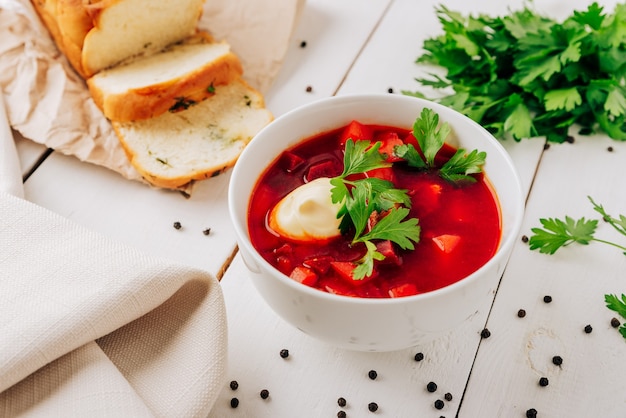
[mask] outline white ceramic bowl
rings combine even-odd
[[[321,100],[302,106],[279,117],[259,132],[243,152],[233,170],[229,190],[229,208],[243,259],[251,274],[251,279],[259,293],[279,316],[305,333],[335,346],[362,351],[388,351],[406,348],[425,342],[459,325],[480,309],[488,309],[496,288],[521,227],[524,207],[523,195],[518,175],[508,154],[495,138],[475,122],[455,111],[432,102],[406,96],[391,94],[338,96]],[[260,256],[250,242],[247,224],[247,216],[250,194],[265,168],[278,157],[283,150],[313,135],[346,125],[353,119],[366,123],[411,128],[423,107],[429,107],[439,114],[441,120],[449,123],[461,147],[486,151],[487,157],[484,169],[498,197],[502,214],[502,236],[499,248],[491,260],[471,275],[449,286],[427,293],[400,298],[380,299],[353,298],[331,294],[298,283],[279,272]]]

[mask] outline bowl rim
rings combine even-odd
[[[522,225],[524,214],[524,195],[519,174],[508,152],[498,140],[481,125],[454,109],[429,100],[405,95],[374,93],[357,93],[325,97],[296,107],[279,116],[259,131],[242,152],[232,171],[228,189],[228,200],[229,212],[239,245],[244,247],[245,251],[242,255],[247,268],[250,261],[243,255],[248,252],[254,259],[254,264],[262,271],[266,271],[282,284],[313,297],[336,303],[343,303],[355,305],[397,305],[438,298],[467,286],[476,281],[483,271],[502,261],[506,262]],[[241,174],[245,162],[253,152],[258,138],[264,136],[284,120],[326,105],[330,103],[368,101],[383,102],[387,100],[413,102],[433,108],[438,113],[452,113],[461,118],[467,123],[482,131],[495,148],[512,174],[510,187],[514,189],[516,214],[510,227],[510,235],[501,239],[495,254],[482,266],[467,276],[451,284],[431,291],[398,298],[364,298],[333,294],[298,283],[279,271],[260,255],[251,243],[247,225],[247,215],[250,197],[247,195],[243,222],[239,222],[234,201],[236,180]],[[299,143],[314,134],[304,134],[295,144]],[[491,188],[496,191],[492,183]],[[262,172],[268,166],[264,166]],[[501,222],[503,217],[501,212]]]

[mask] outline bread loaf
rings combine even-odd
[[[111,122],[131,163],[146,180],[156,186],[166,188],[181,188],[196,180],[202,180],[216,175],[233,166],[243,149],[257,132],[272,120],[272,115],[265,107],[262,95],[239,78],[229,84],[216,87],[214,96],[179,112],[167,112],[155,118],[131,122]]]
[[[231,82],[242,75],[243,69],[237,56],[230,51],[230,46],[224,42],[215,42],[208,34],[201,32],[158,53],[101,71],[87,80],[88,87],[96,104],[108,119],[115,121],[128,121],[151,118],[168,111],[177,111],[199,102],[211,96],[217,86]]]

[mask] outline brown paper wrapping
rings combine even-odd
[[[60,53],[28,0],[0,0],[0,87],[4,94],[10,126],[24,137],[67,155],[72,155],[83,161],[106,167],[133,181],[142,179],[130,164],[110,124],[95,105],[83,81],[72,69],[64,56]],[[209,32],[217,39],[225,39],[241,60],[244,68],[244,78],[263,93],[269,88],[281,65],[295,24],[305,0],[207,0],[199,27]]]

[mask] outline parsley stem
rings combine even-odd
[[[593,241],[610,245],[622,250],[626,256],[626,247],[619,245],[613,242],[601,239],[593,238],[590,240]]]

